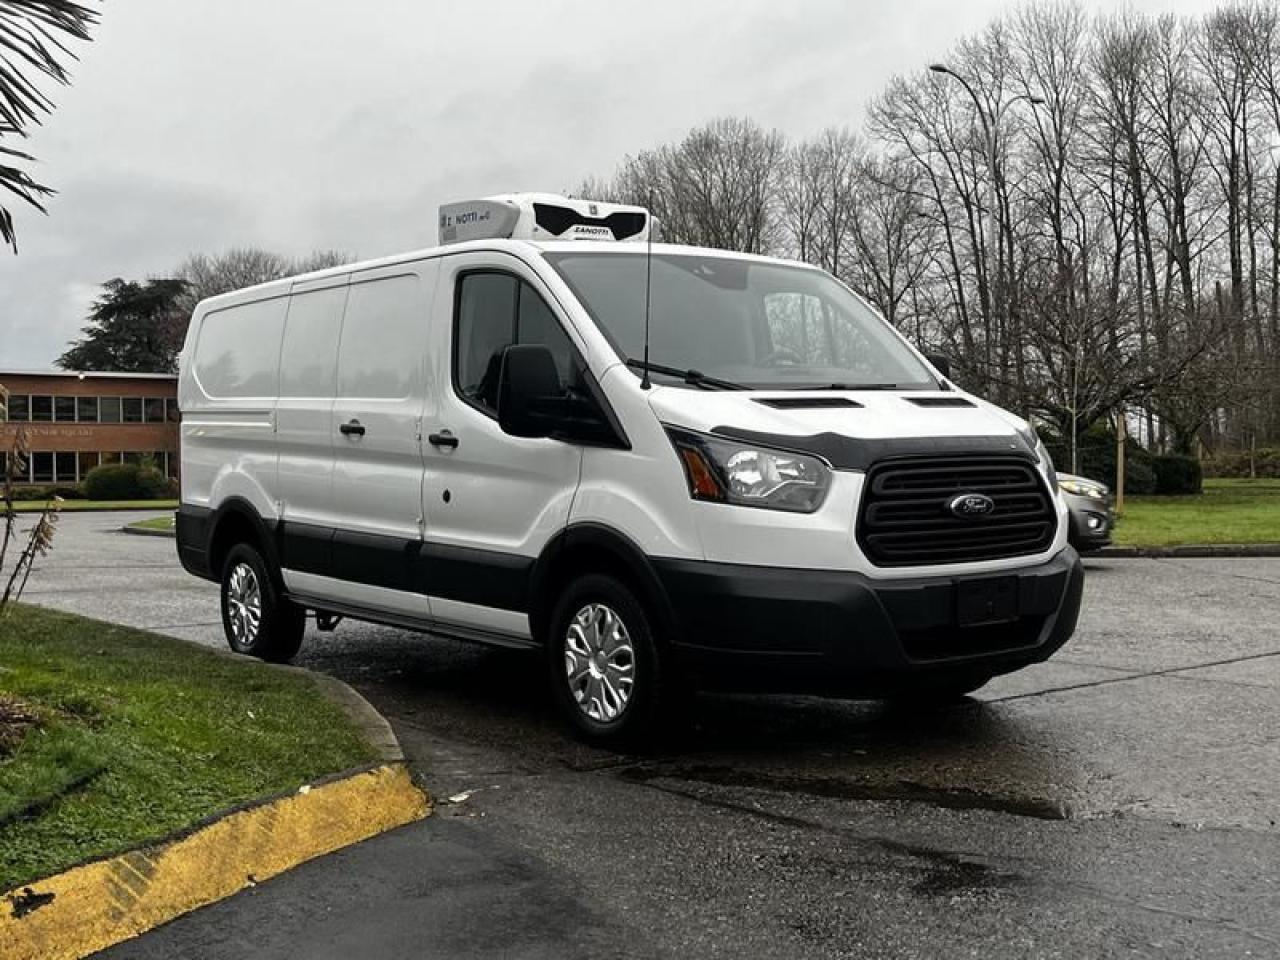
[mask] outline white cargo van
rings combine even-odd
[[[441,208],[440,247],[275,282],[204,301],[196,309],[183,352],[180,376],[182,495],[177,521],[179,555],[189,572],[221,583],[223,621],[233,650],[283,661],[297,652],[309,614],[325,630],[345,616],[465,639],[545,651],[546,675],[566,716],[586,735],[607,742],[651,726],[677,686],[758,688],[855,696],[953,697],[1055,652],[1075,629],[1083,579],[1048,455],[1027,423],[957,388],[860,298],[823,271],[800,263],[650,242],[652,225],[644,209],[519,194]]]

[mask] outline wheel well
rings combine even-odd
[[[565,546],[556,553],[544,575],[535,584],[530,611],[530,625],[534,638],[544,640],[555,607],[566,586],[576,577],[589,573],[609,575],[631,588],[652,619],[659,638],[671,637],[672,622],[666,597],[655,575],[637,558],[629,557],[620,550],[600,542],[592,542]]]
[[[215,578],[220,579],[226,558],[233,547],[240,543],[246,543],[254,546],[261,552],[264,546],[257,525],[244,513],[238,510],[229,510],[217,520],[211,537],[209,549],[209,568]]]

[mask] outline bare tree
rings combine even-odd
[[[892,80],[870,106],[865,135],[831,129],[789,147],[748,120],[721,120],[627,158],[609,181],[590,184],[615,198],[650,205],[676,241],[747,250],[779,251],[823,266],[866,294],[898,327],[951,354],[962,383],[1049,424],[1073,444],[1093,423],[1113,423],[1121,410],[1140,412],[1142,441],[1177,451],[1280,439],[1280,9],[1274,0],[1233,3],[1200,17],[1150,16],[1132,12],[1091,17],[1077,0],[1032,4],[961,42],[936,64]]]
[[[175,276],[186,284],[180,305],[187,316],[201,300],[239,289],[285,277],[350,263],[352,257],[336,251],[317,251],[299,259],[290,259],[282,255],[256,248],[233,248],[219,255],[196,254],[189,256],[177,269]]]

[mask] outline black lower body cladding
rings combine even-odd
[[[206,579],[217,579],[210,567],[208,552],[212,511],[206,508],[182,504],[175,513],[175,524],[176,546],[180,562],[185,570],[192,575]]]
[[[919,579],[875,580],[853,572],[772,568],[676,560],[654,560],[680,629],[679,647],[702,684],[743,689],[877,696],[952,677],[1006,673],[1048,658],[1065,643],[1075,629],[1083,592],[1083,569],[1075,550],[1069,546],[1045,563],[1006,571],[972,575],[946,575]],[[1009,605],[996,622],[962,626],[961,592],[998,585]]]
[[[1005,673],[1050,657],[1073,633],[1081,602],[1084,573],[1077,553],[1069,546],[1046,562],[1001,572],[902,579],[875,579],[847,571],[791,569],[648,557],[615,537],[636,586],[643,590],[682,662],[692,669],[701,685],[756,690],[812,692],[848,696],[880,696],[952,679]],[[535,558],[257,519],[260,540],[274,564],[301,571],[511,611],[533,612],[540,597]],[[177,547],[183,566],[194,575],[214,579],[219,513],[184,504],[177,514]],[[971,593],[984,601],[990,588],[999,592],[999,611],[985,623],[962,627],[961,620],[973,621]],[[395,621],[400,625],[431,630],[433,624]],[[299,601],[323,609],[325,597]],[[374,616],[371,611],[339,610],[353,616]]]

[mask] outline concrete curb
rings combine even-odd
[[[428,816],[432,812],[430,796],[412,781],[401,747],[388,722],[355,690],[336,678],[285,664],[273,668],[307,675],[323,694],[346,712],[377,751],[380,762],[303,786],[297,791],[215,815],[195,827],[121,855],[91,862],[0,896],[0,956],[6,960],[76,960],[138,936],[185,913],[226,898],[308,861]]]
[[[130,524],[127,524],[121,527],[122,532],[130,535],[141,536],[176,538],[176,530],[161,530],[136,527]]]
[[[383,764],[404,764],[406,759],[401,746],[390,724],[361,694],[345,683],[329,675],[315,672],[299,667],[280,664],[279,668],[303,674],[314,680],[323,695],[340,706],[354,722],[362,734],[377,751]]]
[[[1084,555],[1090,558],[1219,558],[1241,557],[1245,558],[1268,557],[1280,557],[1280,543],[1260,543],[1256,544],[1194,544],[1146,547],[1136,546],[1112,546]]]

